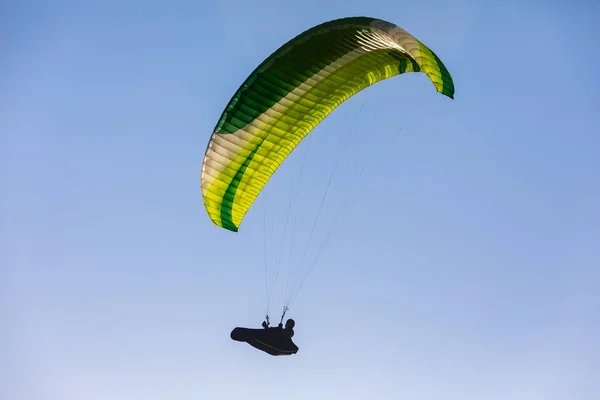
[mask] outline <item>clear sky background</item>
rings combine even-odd
[[[600,396],[600,83],[599,74],[600,3],[591,0],[455,1],[324,0],[286,1],[107,1],[100,3],[58,1],[3,4],[0,14],[0,220],[0,398],[7,400],[375,399],[448,400],[598,400]],[[345,159],[365,169],[358,187],[351,168],[337,182],[335,194],[352,193],[353,206],[340,207],[339,225],[289,313],[297,322],[295,341],[301,350],[292,357],[274,358],[228,337],[234,326],[259,327],[264,311],[261,201],[249,214],[237,235],[215,227],[206,216],[199,187],[200,166],[208,138],[229,98],[255,66],[285,42],[309,27],[331,19],[358,15],[382,18],[402,26],[434,50],[452,73],[456,87],[455,101],[438,94],[423,74],[409,74],[379,83],[342,105],[312,133],[308,161],[317,170],[330,171],[327,157],[317,151],[331,139],[355,129]],[[291,175],[282,169],[273,181],[272,200]],[[323,195],[307,181],[301,194],[313,200]],[[276,299],[273,314],[277,320],[281,299]]]

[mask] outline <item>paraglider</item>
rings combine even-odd
[[[294,334],[293,328],[296,322],[292,319],[288,319],[284,327],[281,321],[277,327],[270,327],[267,321],[262,322],[263,329],[253,329],[236,327],[232,331],[230,335],[233,340],[247,343],[256,348],[274,356],[283,356],[296,354],[299,349],[291,339]]]
[[[416,38],[401,28],[384,20],[366,17],[352,17],[329,21],[308,29],[283,45],[263,61],[238,88],[220,116],[208,143],[201,169],[201,190],[206,210],[213,224],[236,233],[246,214],[267,182],[300,142],[339,105],[362,90],[376,83],[398,75],[410,72],[421,72],[427,75],[437,92],[454,99],[454,85],[451,75],[436,54]],[[256,329],[236,328],[230,333],[233,340],[244,341],[270,354],[295,354],[298,348],[275,328]],[[410,96],[405,94],[400,101],[410,101]]]

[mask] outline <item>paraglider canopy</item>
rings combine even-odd
[[[454,97],[454,85],[448,70],[433,51],[400,27],[379,19],[364,17],[350,17],[326,22],[305,31],[282,46],[257,67],[235,93],[219,119],[208,144],[202,165],[201,186],[205,206],[210,219],[218,226],[236,232],[245,215],[266,183],[298,144],[327,116],[344,101],[374,83],[408,72],[423,72],[428,76],[437,91],[450,98]],[[410,101],[410,97],[404,94],[402,101]]]

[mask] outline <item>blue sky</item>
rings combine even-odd
[[[590,1],[426,1],[407,3],[388,1],[205,1],[193,3],[107,1],[100,5],[58,1],[3,6],[0,69],[1,199],[0,260],[0,398],[13,400],[176,399],[301,399],[590,400],[600,398],[600,267],[600,81],[597,74],[600,4]],[[432,48],[451,71],[456,87],[455,101],[437,94],[423,74],[406,75],[372,86],[340,107],[312,133],[307,154],[313,174],[331,167],[334,139],[353,130],[351,145],[341,154],[351,165],[332,188],[332,207],[352,196],[353,206],[342,207],[335,233],[292,308],[299,354],[286,358],[272,358],[228,337],[234,326],[259,326],[264,314],[262,202],[282,199],[300,158],[280,170],[236,235],[213,226],[205,212],[199,187],[200,166],[208,138],[227,100],[256,65],[283,43],[314,24],[355,14],[378,17],[400,25]],[[322,188],[306,179],[302,191],[307,203],[322,198]],[[353,174],[354,168],[365,168],[359,183]],[[307,206],[300,210],[303,219],[315,210]]]

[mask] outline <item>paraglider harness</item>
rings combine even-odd
[[[263,329],[255,329],[236,327],[231,333],[231,339],[241,342],[245,342],[252,346],[269,354],[275,356],[284,356],[297,353],[299,349],[293,342],[290,337],[286,337],[282,333],[283,320],[287,310],[287,306],[284,310],[278,327],[269,327],[269,316],[267,314],[263,323]]]

